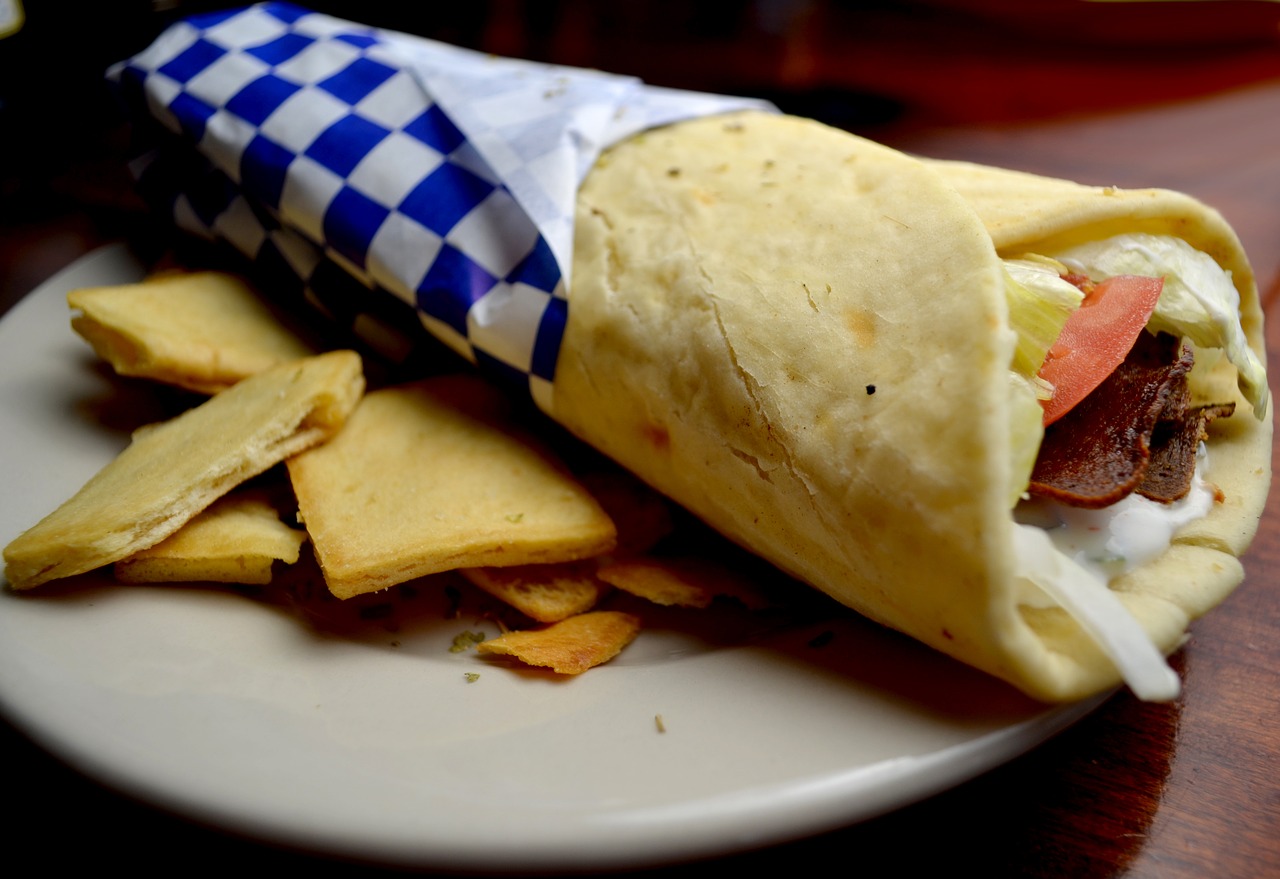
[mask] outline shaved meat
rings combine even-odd
[[[1151,441],[1151,454],[1149,467],[1136,491],[1147,498],[1164,503],[1171,503],[1182,498],[1190,491],[1198,445],[1207,438],[1207,424],[1218,417],[1229,417],[1234,411],[1234,403],[1201,406],[1184,412],[1178,419],[1167,420],[1163,419],[1158,423]]]
[[[1192,352],[1171,335],[1141,333],[1125,361],[1092,393],[1046,431],[1029,488],[1030,494],[1048,497],[1073,506],[1089,508],[1107,507],[1139,488],[1150,469],[1152,437],[1161,421],[1177,423],[1186,419],[1189,394],[1185,380],[1193,361]],[[1170,460],[1183,460],[1180,452]]]

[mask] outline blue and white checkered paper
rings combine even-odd
[[[108,71],[137,116],[159,124],[160,143],[136,169],[143,192],[162,194],[180,227],[208,238],[224,240],[256,263],[293,273],[316,302],[345,315],[359,331],[364,304],[388,293],[412,307],[426,328],[460,354],[503,380],[520,382],[543,409],[550,411],[555,363],[567,315],[575,192],[602,148],[651,126],[743,108],[772,109],[760,101],[656,88],[630,77],[495,57],[405,34],[371,28],[284,3],[270,2],[227,12],[194,16],[170,27],[146,50]]]

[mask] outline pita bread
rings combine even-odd
[[[771,606],[771,601],[757,583],[740,572],[709,558],[694,556],[630,556],[603,564],[597,573],[599,579],[626,592],[659,605],[706,608],[718,597],[729,597],[737,600],[750,609],[761,609]]]
[[[547,449],[517,427],[507,398],[496,388],[473,375],[459,373],[369,392],[335,440],[289,460],[287,465],[301,514],[331,593],[345,599],[429,574],[466,567],[502,567],[578,560],[610,551],[616,543],[616,528],[602,508]]]
[[[1039,179],[991,179],[967,189],[933,165],[811,121],[751,113],[681,123],[640,135],[605,152],[580,188],[568,326],[556,373],[554,417],[744,547],[861,613],[1047,700],[1077,699],[1120,683],[1119,672],[1081,628],[1056,608],[1028,607],[1015,570],[1008,370],[1012,349],[997,248],[1026,236],[1012,231],[1027,207],[1036,206],[1029,237],[1141,222],[1184,231],[1237,275],[1252,343],[1261,351],[1257,298],[1240,245],[1213,213],[1187,197],[1134,196],[1127,208],[1104,214],[1101,190],[1085,195]],[[1221,600],[1241,576],[1237,557],[1255,530],[1269,472],[1270,426],[1247,415],[1216,424],[1209,460],[1228,497],[1208,520],[1187,527],[1156,564],[1111,585],[1161,652],[1176,648],[1191,618]]]
[[[528,665],[547,667],[556,673],[576,675],[612,659],[635,638],[640,629],[640,619],[634,615],[617,611],[592,611],[572,616],[543,628],[508,632],[493,639],[484,640],[476,645],[477,652],[482,654],[511,656]]]
[[[129,583],[204,582],[263,585],[271,583],[275,562],[291,565],[298,561],[301,547],[306,541],[306,531],[290,527],[281,520],[279,512],[263,491],[238,491],[220,498],[163,541],[115,563],[114,576],[119,581]]]
[[[210,395],[272,365],[317,353],[309,344],[280,321],[266,303],[242,278],[224,272],[168,272],[135,284],[73,289],[68,295],[68,304],[81,312],[72,318],[72,326],[117,373],[159,381]]]
[[[360,356],[345,349],[281,364],[242,381],[171,420],[136,431],[131,443],[67,502],[4,548],[5,574],[14,589],[29,589],[52,579],[70,576],[119,561],[168,537],[230,489],[295,454],[330,438],[339,430],[365,389]]]
[[[556,622],[592,609],[609,586],[595,576],[596,564],[592,559],[584,561],[484,568],[463,568],[460,573],[470,582],[536,621],[545,623]]]

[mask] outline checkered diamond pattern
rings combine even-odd
[[[313,304],[355,328],[372,326],[370,315],[413,313],[427,330],[498,378],[518,384],[549,411],[556,358],[567,315],[574,193],[597,154],[608,144],[656,123],[745,107],[768,108],[760,102],[650,88],[631,78],[488,56],[412,36],[370,28],[282,2],[267,2],[240,9],[197,15],[171,26],[145,51],[112,67],[108,74],[140,122],[156,131],[154,151],[136,166],[141,192],[168,207],[179,226],[197,235],[226,242],[270,272],[294,277]]]

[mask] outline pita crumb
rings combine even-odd
[[[633,615],[616,611],[594,611],[567,618],[544,628],[509,632],[476,645],[477,653],[511,656],[529,665],[549,668],[560,674],[576,675],[612,659],[637,636],[640,628],[640,619]]]
[[[546,623],[556,622],[590,610],[609,587],[595,576],[595,562],[587,561],[555,564],[518,566],[506,568],[467,568],[460,571],[470,582],[536,621]]]

